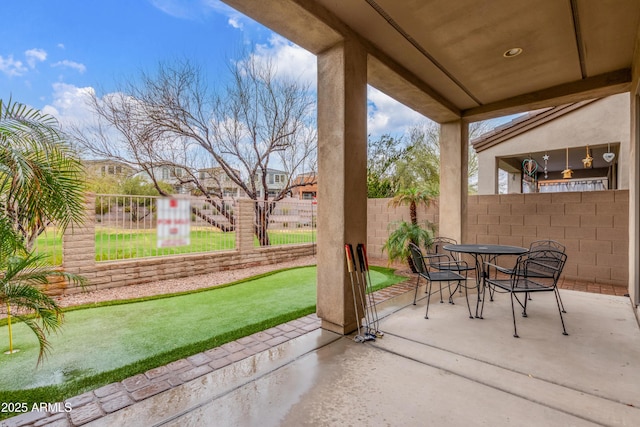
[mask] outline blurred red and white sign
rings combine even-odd
[[[185,246],[190,244],[190,234],[191,216],[190,201],[186,199],[165,198],[157,200],[157,247],[166,247]]]

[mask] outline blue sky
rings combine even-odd
[[[244,26],[231,9],[218,2],[150,0],[110,0],[106,1],[62,0],[37,1],[33,0],[3,0],[0,4],[0,16],[13,18],[4,21],[0,28],[0,86],[3,97],[12,92],[15,99],[40,108],[53,101],[53,84],[64,83],[80,87],[104,87],[107,91],[116,80],[134,75],[142,69],[152,69],[158,62],[185,57],[195,59],[199,64],[221,71],[224,67],[223,61],[242,47],[247,40],[265,44],[273,33],[256,24]]]
[[[244,49],[255,49],[255,54],[273,57],[280,71],[305,80],[315,88],[316,60],[314,56],[239,13],[217,0],[0,0],[0,11],[3,21],[0,27],[0,98],[21,102],[56,116],[63,123],[80,119],[90,114],[81,100],[87,91],[95,91],[101,96],[115,89],[117,82],[139,75],[141,70],[153,71],[160,62],[187,58],[208,70],[210,82],[214,83],[223,78],[228,62]],[[374,89],[369,89],[369,133],[400,135],[410,126],[427,119]]]

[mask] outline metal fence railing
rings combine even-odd
[[[216,207],[203,198],[193,197],[185,199],[191,203],[187,220],[190,226],[187,245],[163,247],[158,244],[158,201],[161,197],[98,194],[96,198],[95,208],[96,218],[96,261],[112,261],[125,259],[151,257],[180,254],[230,250],[235,249],[236,233],[224,213],[232,213],[234,206],[233,201],[226,201]]]
[[[96,261],[111,261],[181,254],[232,250],[236,249],[236,237],[241,223],[236,216],[238,208],[237,202],[233,200],[211,201],[203,197],[180,197],[174,200],[189,203],[187,216],[180,220],[168,220],[163,216],[164,202],[159,203],[162,197],[98,194],[95,201]],[[310,200],[288,199],[276,202],[253,201],[255,217],[251,232],[254,236],[254,246],[275,246],[316,243],[316,205]],[[168,239],[170,246],[166,246],[165,236],[172,237],[171,233],[180,233],[179,226],[166,225],[172,222],[181,225],[188,221],[190,230],[187,235],[175,240]],[[179,245],[172,246],[171,241],[180,241]]]
[[[314,201],[308,200],[285,199],[277,202],[255,201],[256,221],[256,231],[255,246],[268,244],[272,246],[315,243],[316,239],[316,230],[317,208]],[[264,224],[268,224],[265,229]]]

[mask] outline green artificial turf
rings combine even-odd
[[[65,322],[59,334],[50,336],[51,352],[45,361],[36,368],[38,348],[36,337],[21,323],[14,324],[14,348],[19,348],[21,352],[11,355],[2,354],[9,348],[6,321],[0,328],[0,401],[55,402],[199,352],[316,311],[316,267],[304,267],[280,271],[232,284],[201,291],[122,302],[111,302],[95,306],[65,310]],[[389,269],[371,267],[371,281],[375,288],[382,288],[404,280]]]

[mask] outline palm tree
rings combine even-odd
[[[415,268],[408,249],[408,244],[413,243],[419,246],[423,245],[428,246],[431,242],[434,225],[426,221],[427,228],[423,228],[418,224],[417,215],[417,207],[419,204],[428,207],[434,199],[433,192],[415,188],[401,189],[395,197],[389,201],[389,206],[396,207],[404,205],[409,205],[410,223],[405,222],[401,222],[397,229],[392,232],[382,250],[387,250],[390,261],[397,259],[406,259],[412,272],[416,272]]]
[[[428,246],[432,239],[432,231],[421,227],[417,224],[411,224],[403,220],[398,226],[389,236],[383,247],[383,251],[387,251],[390,262],[391,260],[406,259],[412,272],[416,272],[409,250],[409,243],[413,243],[419,246]]]
[[[417,205],[424,205],[425,207],[429,207],[434,198],[433,193],[425,190],[412,187],[414,188],[401,189],[389,202],[389,206],[394,207],[398,207],[404,205],[409,205],[410,220],[412,225],[417,225]]]
[[[14,353],[11,327],[12,315],[25,323],[37,336],[40,345],[39,364],[48,349],[46,334],[58,328],[62,321],[62,312],[55,302],[41,290],[40,285],[46,285],[50,276],[60,276],[77,283],[85,283],[82,277],[62,272],[44,264],[43,257],[31,254],[35,239],[53,222],[62,232],[71,222],[82,222],[84,209],[84,184],[82,166],[65,139],[55,118],[10,100],[6,104],[0,99],[0,307],[6,308],[9,337],[9,354]]]
[[[69,145],[55,118],[18,103],[0,101],[0,214],[10,219],[14,231],[22,236],[28,249],[32,248],[36,238],[51,222],[55,222],[60,229],[64,230],[70,222],[81,222],[84,209],[84,182],[82,164]]]

